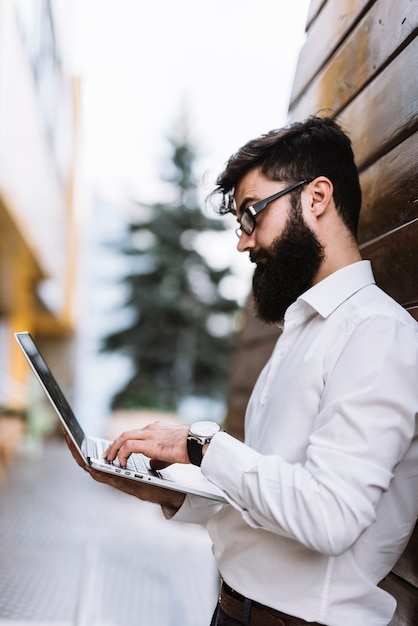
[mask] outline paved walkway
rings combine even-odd
[[[124,626],[131,625],[162,626],[208,626],[217,596],[217,574],[206,531],[195,525],[172,523],[165,520],[158,506],[143,502],[95,482],[77,466],[63,444],[58,441],[46,444],[43,454],[35,456],[24,468],[18,461],[13,464],[4,483],[0,487],[0,626]]]

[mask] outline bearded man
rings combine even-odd
[[[131,494],[161,504],[168,519],[206,524],[223,582],[211,626],[235,625],[292,626],[309,623],[331,626],[384,626],[390,623],[396,607],[396,600],[378,586],[402,554],[418,515],[418,449],[417,426],[418,400],[418,325],[404,309],[376,286],[370,263],[361,257],[356,238],[361,199],[359,178],[349,137],[333,119],[314,117],[249,141],[229,159],[211,198],[221,197],[220,213],[233,213],[238,221],[238,251],[247,252],[255,267],[253,288],[256,311],[262,320],[282,326],[282,333],[253,390],[246,412],[245,442],[238,441],[215,425],[212,434],[199,429],[199,423],[189,426],[156,423],[120,435],[104,453],[109,462],[118,458],[123,466],[132,452],[143,452],[159,467],[175,462],[200,464],[203,474],[225,492],[226,505],[194,496],[167,492],[88,469],[94,478]]]

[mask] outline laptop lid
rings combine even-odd
[[[29,364],[36,375],[50,401],[67,430],[77,448],[85,459],[82,445],[85,438],[85,434],[81,426],[76,418],[63,393],[42,356],[29,332],[15,333],[15,337],[19,344]]]
[[[29,331],[15,333],[15,337],[22,351],[50,401],[57,413],[59,418],[81,455],[87,463],[99,470],[110,473],[121,473],[121,469],[105,462],[103,459],[89,458],[86,448],[89,441],[99,438],[87,438],[57,382],[39,351]],[[222,491],[206,479],[201,473],[199,468],[193,465],[183,464],[174,464],[169,467],[169,474],[165,478],[166,471],[152,472],[148,475],[140,474],[123,470],[123,474],[130,478],[140,480],[146,480],[157,486],[185,493],[190,493],[225,502],[225,497]]]

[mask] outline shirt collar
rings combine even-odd
[[[306,303],[320,315],[324,318],[328,317],[334,310],[355,293],[366,286],[375,283],[370,261],[364,260],[346,266],[330,275],[312,287],[301,295],[298,299]]]

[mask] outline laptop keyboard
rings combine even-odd
[[[103,458],[103,454],[109,444],[106,440],[100,441],[95,441],[87,440],[88,448],[88,455],[93,458],[100,459],[105,463],[113,466],[127,472],[131,472],[135,474],[148,475],[154,476],[168,480],[172,480],[170,474],[166,470],[160,471],[154,470],[147,464],[145,455],[135,453],[131,454],[127,460],[125,468],[121,468],[120,462],[117,457],[112,463]]]
[[[147,466],[143,458],[137,454],[132,454],[127,460],[125,469],[142,473],[147,473],[152,469]],[[111,464],[117,467],[121,466],[117,457]]]

